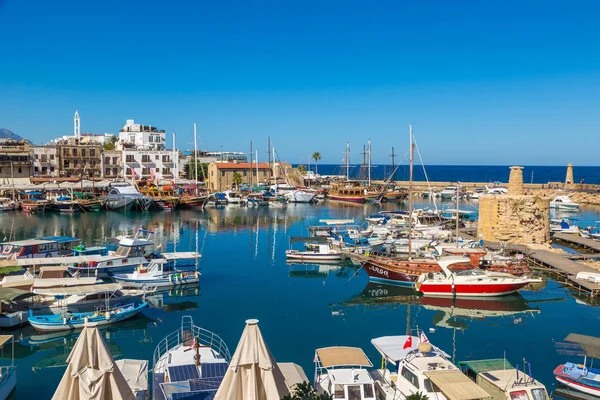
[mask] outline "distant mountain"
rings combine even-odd
[[[22,141],[23,139],[22,137],[16,134],[8,129],[4,128],[0,128],[0,139],[2,138],[6,138],[11,139],[17,141]]]

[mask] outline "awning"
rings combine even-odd
[[[456,370],[447,370],[429,371],[423,372],[440,390],[449,400],[470,400],[491,398],[490,394],[481,388],[459,370],[455,369]]]
[[[163,257],[167,260],[186,259],[191,259],[200,258],[202,257],[200,253],[194,252],[177,252],[173,253],[162,253]]]
[[[34,289],[34,293],[39,295],[50,296],[65,296],[77,294],[78,295],[84,295],[96,293],[107,292],[111,292],[116,291],[122,289],[122,285],[114,283],[110,283],[108,284],[102,284],[86,285],[66,287],[56,288],[46,288]]]
[[[297,236],[293,236],[289,237],[289,244],[301,242],[304,243],[308,242],[309,243],[320,243],[324,244],[328,242],[328,238],[327,237],[319,236],[311,236],[307,237]]]
[[[372,339],[371,342],[381,355],[389,361],[395,363],[405,358],[409,354],[418,350],[419,337],[413,335],[411,340],[412,346],[405,349],[404,346],[407,341],[408,337],[407,335],[399,335],[397,336],[388,336]],[[442,350],[432,345],[432,348],[434,352],[445,357],[451,357]]]
[[[594,358],[600,358],[600,338],[578,334],[572,333],[565,338],[565,341],[578,344],[584,352],[586,356]]]
[[[70,267],[61,265],[59,266],[44,266],[40,268],[40,272],[63,272],[68,271],[68,268]]]
[[[11,335],[0,335],[0,347],[4,345],[7,341],[11,340],[14,337]]]
[[[32,295],[29,291],[8,287],[4,287],[0,288],[0,301],[13,301],[21,296]]]
[[[335,346],[337,347],[332,347],[317,349],[316,353],[321,363],[322,367],[327,368],[337,366],[351,366],[372,367],[372,364],[362,349],[353,347]]]
[[[320,223],[324,223],[327,225],[338,225],[351,224],[355,222],[354,219],[320,219],[319,221]]]
[[[476,374],[479,374],[485,372],[509,369],[513,370],[514,368],[507,359],[488,359],[486,360],[482,360],[464,361],[457,364],[460,367],[465,366]]]

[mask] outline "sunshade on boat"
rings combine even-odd
[[[427,371],[423,372],[440,390],[449,400],[463,400],[486,399],[491,397],[490,394],[481,388],[459,370],[455,369],[453,370],[445,370]]]
[[[584,335],[572,333],[565,338],[565,341],[578,344],[584,352],[586,356],[594,358],[600,358],[600,338]]]
[[[372,367],[372,364],[361,348],[337,346],[336,347],[332,347],[317,349],[316,353],[321,363],[322,367],[326,368],[340,366],[351,366]]]
[[[86,285],[66,287],[52,288],[44,288],[34,289],[34,292],[39,295],[50,296],[84,295],[96,293],[107,292],[111,292],[116,291],[122,289],[122,286],[120,284],[112,283],[102,284]]]
[[[396,363],[404,358],[411,353],[418,350],[419,337],[412,335],[411,346],[405,349],[404,346],[409,336],[405,335],[399,335],[397,336],[386,336],[372,339],[371,342],[381,355],[391,362]],[[436,353],[446,358],[451,357],[442,350],[432,345],[432,349]]]

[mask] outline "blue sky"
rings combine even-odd
[[[375,163],[388,163],[392,145],[402,155],[408,148],[408,125],[411,121],[426,164],[451,164],[596,165],[600,140],[600,33],[597,23],[600,1],[368,1],[342,0],[320,1],[190,1],[114,0],[94,1],[0,0],[0,125],[39,143],[72,132],[73,111],[80,110],[83,132],[117,132],[128,118],[178,133],[178,148],[193,147],[192,123],[196,120],[203,148],[248,151],[250,139],[266,159],[268,135],[282,160],[306,162],[309,153],[320,151],[323,163],[339,163],[349,140],[354,160],[359,160],[358,150],[371,138]]]

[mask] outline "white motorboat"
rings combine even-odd
[[[342,254],[341,250],[333,249],[332,250],[330,242],[328,238],[320,237],[309,237],[305,238],[299,237],[290,237],[290,245],[295,242],[300,242],[305,240],[313,242],[305,242],[305,251],[290,249],[286,251],[286,257],[289,259],[309,262],[313,260],[317,261],[332,260],[342,260]]]
[[[599,273],[587,272],[578,272],[576,276],[576,279],[580,280],[584,280],[593,283],[600,284],[600,271]]]
[[[403,399],[418,392],[430,399],[444,400],[464,397],[456,397],[456,391],[460,388],[461,393],[469,393],[469,399],[483,399],[491,397],[488,393],[474,383],[457,367],[449,360],[450,356],[440,349],[432,345],[422,333],[418,336],[411,336],[405,335],[380,337],[371,340],[371,342],[383,358],[382,368],[374,372],[377,392],[381,394],[380,398],[384,400]],[[386,366],[393,365],[394,372]]]
[[[564,195],[557,195],[550,203],[550,208],[562,211],[579,211],[579,204],[572,201],[568,196]]]
[[[19,203],[16,201],[9,198],[4,197],[0,197],[0,211],[8,211],[17,210],[19,207]]]
[[[501,195],[508,194],[508,189],[503,187],[496,187],[490,188],[486,186],[486,190],[487,190],[486,194],[493,195]]]
[[[198,284],[200,275],[198,271],[181,271],[176,269],[172,269],[168,271],[164,271],[164,266],[168,261],[165,259],[154,259],[146,266],[139,266],[133,273],[113,274],[113,279],[125,287],[133,287],[137,288],[152,287],[169,287],[190,284]]]
[[[105,199],[107,207],[112,210],[129,210],[135,206],[136,207],[144,211],[149,209],[152,204],[152,197],[142,195],[132,184],[122,181],[124,182],[111,182],[109,186],[109,192]]]
[[[86,284],[75,286],[48,288],[34,288],[32,292],[41,297],[52,314],[58,314],[64,309],[81,312],[94,307],[105,304],[108,300],[113,304],[121,304],[130,303],[137,300],[146,293],[144,290],[138,290],[124,289],[120,284],[114,283],[101,283],[97,284]]]
[[[317,349],[315,353],[315,377],[314,387],[319,394],[330,394],[334,399],[353,400],[377,400],[374,380],[367,368],[371,368],[373,365],[361,348],[337,346]]]
[[[231,190],[227,190],[222,193],[224,194],[228,204],[240,204],[242,201],[243,197],[241,193],[237,191]]]
[[[550,223],[550,231],[552,232],[572,234],[580,234],[581,230],[578,226],[574,225],[570,225],[569,223],[564,220],[551,220]]]
[[[440,193],[440,197],[443,199],[450,199],[458,194],[458,187],[456,186],[446,186]]]

